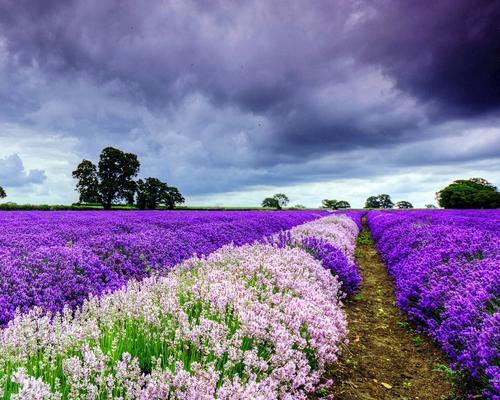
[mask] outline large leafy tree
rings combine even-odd
[[[276,194],[272,197],[265,198],[262,203],[263,208],[264,207],[268,207],[273,208],[280,210],[284,207],[289,203],[289,199],[286,195],[282,193],[277,193],[279,194]]]
[[[272,197],[267,197],[261,202],[262,207],[274,208],[278,209],[278,204],[277,200]]]
[[[336,210],[343,209],[348,209],[352,206],[346,201],[342,200],[328,199],[324,199],[322,202],[322,207],[325,208]]]
[[[4,188],[0,186],[0,199],[5,198],[7,195],[4,189],[2,189]]]
[[[73,172],[73,177],[78,180],[76,190],[80,192],[80,201],[89,202],[99,201],[105,209],[111,209],[112,203],[118,200],[126,200],[129,204],[133,203],[134,196],[136,189],[136,183],[134,180],[138,173],[140,165],[136,155],[131,153],[127,153],[112,147],[107,147],[101,152],[99,162],[97,167],[88,160],[83,160]]]
[[[365,204],[365,208],[378,208],[389,209],[394,207],[394,204],[391,199],[390,195],[386,194],[381,194],[377,196],[372,196],[368,197]]]
[[[386,194],[380,194],[378,197],[380,204],[380,208],[389,209],[394,207],[394,204],[391,199],[390,195]]]
[[[171,209],[175,208],[175,206],[179,204],[184,203],[185,199],[184,198],[176,187],[172,186],[168,186],[167,190],[168,194],[169,195],[164,198],[164,203],[167,208]]]
[[[129,204],[133,202],[133,198],[136,188],[136,184],[133,178],[135,178],[139,172],[140,164],[136,155],[131,153],[126,153],[118,149],[111,147],[107,147],[101,153],[98,168],[97,175],[99,179],[98,191],[103,205],[105,209],[110,209],[113,202],[117,199],[125,199]]]
[[[137,181],[137,207],[143,209],[155,209],[161,205],[166,207],[172,209],[178,204],[183,203],[185,200],[176,187],[167,186],[167,183],[160,181],[159,179],[150,177],[143,180],[141,179]]]
[[[412,204],[410,202],[406,201],[400,201],[396,203],[396,207],[399,209],[412,209],[414,208]]]
[[[289,199],[286,194],[280,193],[273,195],[273,198],[277,200],[278,208],[278,209],[282,209],[282,208],[287,206],[289,202]]]
[[[483,208],[487,209],[500,207],[500,194],[498,190],[493,184],[482,178],[473,178],[466,180],[457,180],[436,193],[436,198],[440,206],[444,208],[463,209]]]
[[[369,197],[368,197],[365,203],[365,208],[380,208],[380,203],[377,196],[371,196]]]
[[[99,203],[100,199],[98,191],[98,184],[97,169],[95,165],[90,161],[85,159],[77,166],[76,170],[72,172],[73,178],[77,179],[76,189],[80,194],[79,199],[80,203]]]

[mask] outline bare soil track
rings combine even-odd
[[[377,253],[366,226],[359,237],[356,253],[357,262],[363,274],[363,285],[359,294],[345,305],[350,331],[349,337],[350,343],[337,364],[333,365],[328,377],[334,380],[333,394],[336,399],[349,400],[382,400],[403,399],[438,400],[451,398],[452,386],[443,373],[436,371],[436,366],[449,364],[443,354],[429,339],[414,334],[404,314],[396,307],[393,283]]]

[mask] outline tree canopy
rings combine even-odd
[[[185,200],[176,187],[171,187],[166,184],[168,183],[163,182],[156,178],[149,177],[144,180],[140,179],[137,182],[137,207],[141,209],[155,209],[159,206],[164,206],[170,209],[174,208],[176,204],[183,203]]]
[[[440,206],[444,208],[463,209],[472,209],[479,208],[488,209],[500,207],[500,194],[498,190],[493,184],[482,178],[473,178],[466,180],[456,180],[452,183],[436,193],[436,198]]]
[[[272,197],[267,197],[261,202],[262,207],[274,208],[278,209],[278,204],[277,200]]]
[[[4,188],[0,186],[0,199],[5,198],[7,195],[4,189],[2,189]]]
[[[272,197],[265,198],[262,203],[263,208],[264,207],[268,207],[273,208],[280,210],[284,207],[289,203],[289,199],[286,195],[282,193],[277,193],[279,194],[276,194]]]
[[[73,176],[77,181],[76,189],[80,194],[80,202],[91,203],[96,202],[100,202],[105,209],[111,209],[111,205],[118,200],[124,200],[133,205],[136,188],[136,183],[133,179],[139,172],[140,164],[136,155],[131,153],[127,153],[112,147],[108,147],[102,150],[97,168],[90,160],[83,160],[73,172]]]
[[[101,153],[98,165],[97,176],[99,180],[98,186],[98,190],[101,201],[105,209],[110,209],[113,202],[118,199],[126,200],[129,204],[133,203],[134,194],[136,190],[136,183],[133,179],[139,173],[140,163],[136,155],[131,153],[126,153],[118,149],[111,147],[106,147]]]
[[[80,203],[99,203],[101,202],[98,191],[98,187],[99,183],[97,175],[97,169],[95,165],[90,161],[84,159],[77,167],[73,172],[72,175],[74,179],[77,179],[76,190],[80,193],[79,200]]]
[[[324,199],[322,202],[322,207],[325,208],[336,210],[343,209],[347,209],[351,208],[350,204],[347,201],[343,200],[328,199]]]
[[[406,201],[400,201],[396,203],[396,207],[399,209],[412,209],[414,208],[412,204],[410,202]]]
[[[376,208],[389,209],[394,207],[394,204],[388,194],[381,194],[377,196],[372,196],[368,197],[365,204],[365,208]]]

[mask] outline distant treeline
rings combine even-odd
[[[19,204],[11,202],[0,204],[0,211],[93,211],[91,210],[97,211],[104,210],[103,206],[99,204],[83,204],[75,203],[71,205],[47,205]],[[247,207],[199,206],[179,206],[174,210],[187,211],[267,211],[274,210],[273,208],[265,207]],[[141,209],[133,205],[113,205],[111,210],[117,210],[128,211],[139,210]],[[158,207],[156,210],[160,211],[165,210],[172,210],[167,207]],[[286,210],[300,210],[298,209],[292,207]],[[309,208],[306,210],[315,210],[318,208]]]
[[[39,205],[8,203],[0,204],[0,210],[102,210],[172,209],[187,210],[297,210],[306,209],[313,210],[317,208],[307,208],[300,204],[286,208],[290,201],[286,194],[278,193],[264,199],[259,207],[193,207],[179,206],[186,201],[178,189],[154,177],[135,180],[141,167],[137,155],[111,147],[102,150],[97,166],[88,160],[82,160],[71,174],[76,181],[76,189],[79,193],[79,202],[71,205]],[[447,209],[491,209],[500,208],[500,193],[494,185],[482,178],[471,178],[466,180],[456,180],[436,193],[436,200],[440,207]],[[364,209],[414,209],[413,204],[406,200],[393,202],[389,194],[370,195],[366,200]],[[347,200],[323,199],[320,209],[339,210],[351,209],[351,204]],[[0,200],[8,196],[6,192],[0,185]],[[433,204],[425,204],[426,209],[438,208]]]
[[[78,211],[101,210],[105,209],[100,205],[78,204],[67,205],[27,204],[20,204],[9,202],[0,204],[0,210],[5,211]],[[125,205],[115,205],[111,208],[114,210],[133,210],[137,208],[132,207]]]

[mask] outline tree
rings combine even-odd
[[[406,201],[400,201],[396,203],[396,207],[399,209],[412,209],[414,208],[412,204],[410,202]]]
[[[167,185],[156,178],[146,178],[145,180],[139,179],[137,182],[137,207],[141,209],[156,209],[160,199],[161,194],[166,191]]]
[[[2,189],[4,188],[0,186],[0,199],[7,197],[7,195],[4,189]]]
[[[273,197],[267,197],[261,202],[262,207],[273,208],[278,209],[278,201]]]
[[[365,208],[379,208],[388,209],[393,208],[394,204],[388,194],[381,194],[377,196],[372,196],[368,197],[365,204]]]
[[[277,200],[278,204],[278,209],[281,209],[287,205],[288,205],[289,201],[289,199],[286,195],[282,193],[279,193],[272,196]]]
[[[341,200],[340,201],[332,199],[324,199],[322,202],[322,206],[323,208],[327,208],[335,210],[343,209],[347,209],[351,207],[349,203],[347,201]]]
[[[368,197],[365,203],[365,207],[363,208],[380,208],[380,204],[379,200],[377,196],[371,196],[369,197]]]
[[[150,177],[144,180],[140,179],[137,183],[137,206],[141,209],[156,209],[160,204],[170,209],[174,208],[176,204],[183,203],[185,200],[180,193],[177,188],[168,186],[167,183],[160,181],[159,179]]]
[[[97,175],[99,179],[98,189],[102,204],[105,209],[111,209],[112,202],[118,199],[125,199],[130,202],[136,190],[136,184],[133,179],[138,173],[140,165],[136,155],[131,153],[126,153],[112,147],[107,147],[101,153],[99,162]]]
[[[483,208],[487,209],[500,207],[500,194],[498,190],[493,184],[482,178],[472,178],[467,180],[456,180],[445,188],[436,193],[436,198],[440,206],[444,208],[465,209]]]
[[[284,207],[289,203],[289,199],[286,195],[282,193],[277,193],[279,194],[276,194],[272,197],[265,198],[262,203],[263,208],[264,207],[268,207],[273,208],[280,210]]]
[[[380,208],[389,209],[394,207],[394,204],[388,194],[380,194],[378,197],[380,204]]]
[[[95,165],[90,161],[84,159],[77,167],[75,171],[73,171],[72,175],[74,179],[77,179],[76,190],[80,193],[79,202],[82,203],[99,203],[100,201],[98,190],[98,186],[97,169]]]
[[[167,194],[168,194],[164,199],[164,203],[166,207],[170,209],[174,209],[177,204],[180,204],[185,202],[184,198],[176,187],[171,186],[167,186]]]
[[[425,207],[427,209],[436,209],[437,207],[433,204],[426,204]]]
[[[101,152],[98,167],[88,160],[83,160],[73,172],[73,177],[78,180],[76,190],[80,192],[80,201],[87,202],[99,202],[103,204],[104,209],[110,209],[113,202],[120,199],[125,200],[132,205],[136,187],[136,183],[133,179],[138,173],[140,165],[136,155],[131,153],[126,153],[118,149],[111,147],[107,147]]]
[[[342,200],[340,200],[337,204],[337,208],[340,209],[347,209],[351,208],[351,206],[349,202]]]
[[[337,200],[329,199],[325,199],[323,200],[322,201],[322,208],[331,209],[336,209]]]

